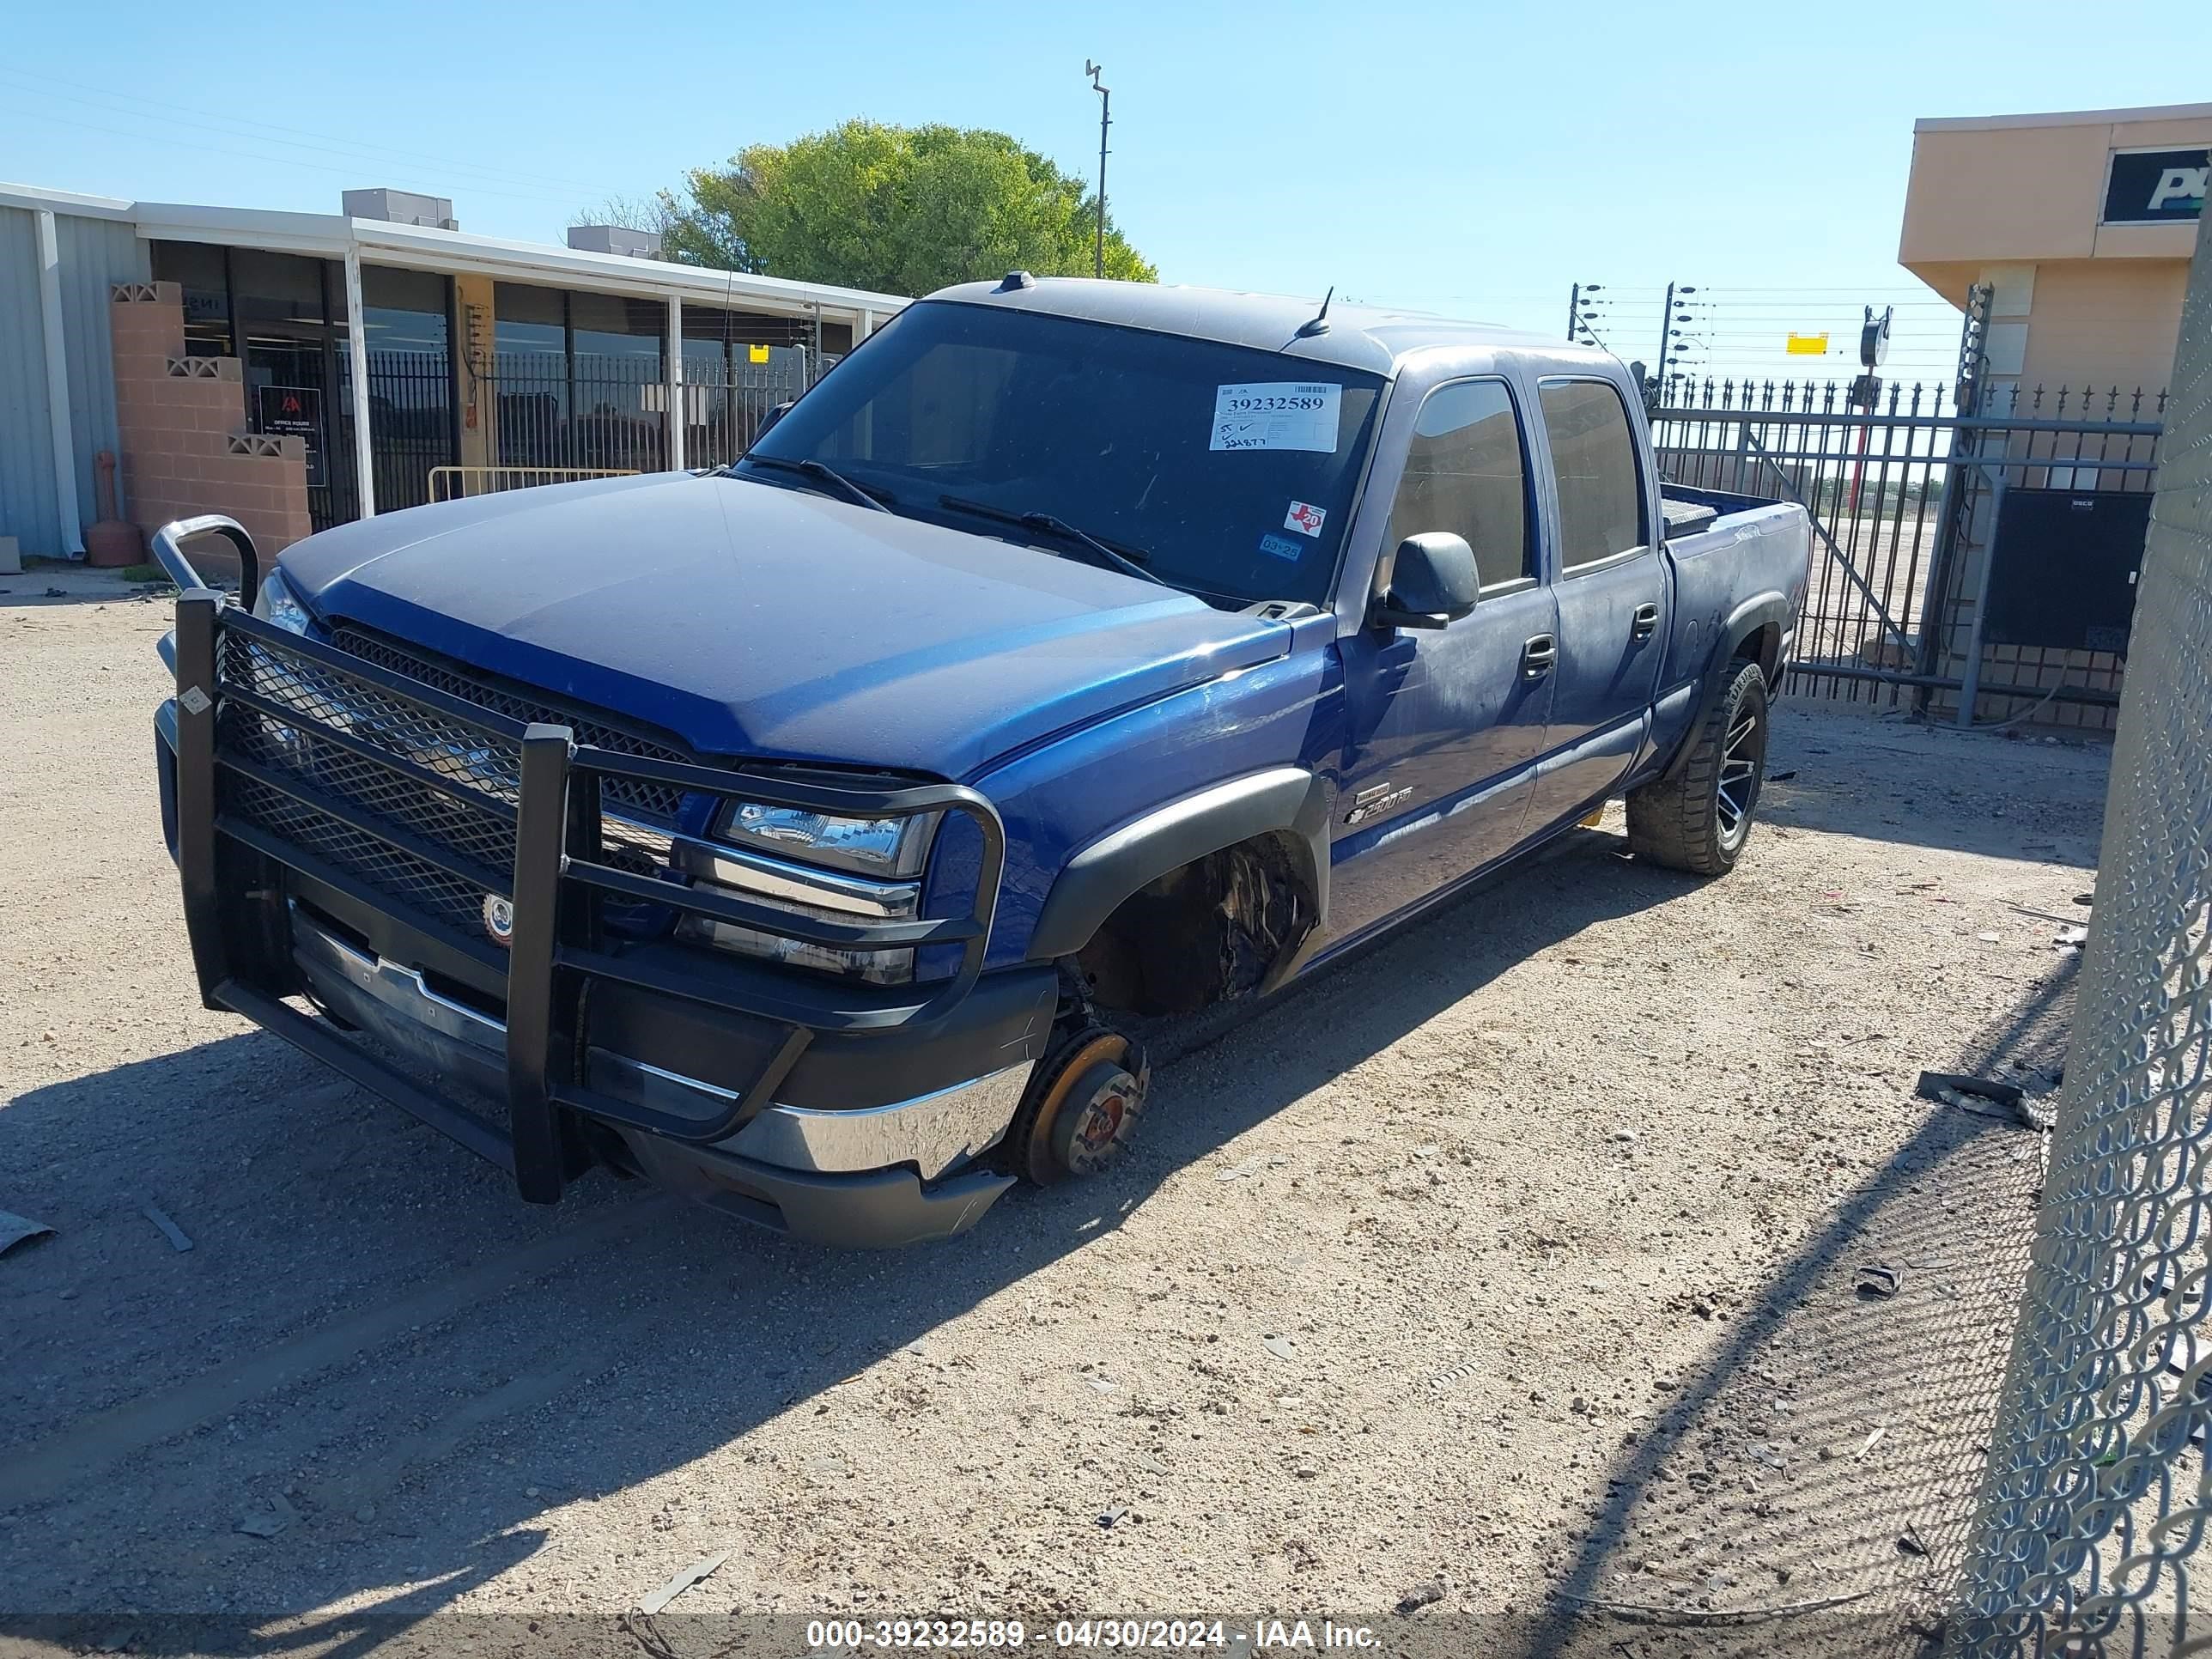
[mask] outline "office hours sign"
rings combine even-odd
[[[265,385],[257,388],[258,428],[263,433],[301,437],[307,464],[307,483],[315,488],[325,483],[324,471],[321,391],[311,386]]]

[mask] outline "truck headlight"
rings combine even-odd
[[[262,585],[252,609],[252,615],[283,629],[303,635],[308,634],[313,623],[311,615],[295,596],[279,570],[272,570]]]
[[[736,800],[725,808],[716,829],[715,838],[781,857],[879,877],[906,878],[919,874],[939,814],[868,818],[832,816],[801,809]]]
[[[678,848],[676,862],[698,886],[718,886],[757,902],[827,920],[860,922],[913,920],[920,912],[921,877],[941,813],[876,817],[835,815],[760,802],[731,800],[714,822],[710,840],[729,849],[721,854],[698,842]],[[739,954],[884,984],[907,983],[914,975],[913,949],[849,950],[811,945],[695,915],[679,923],[679,936]]]

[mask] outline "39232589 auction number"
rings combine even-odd
[[[1221,398],[1218,403],[1219,412],[1225,414],[1260,414],[1318,410],[1325,406],[1326,399],[1317,393],[1243,395]]]

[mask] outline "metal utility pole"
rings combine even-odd
[[[1085,73],[1091,76],[1093,87],[1102,99],[1097,198],[1097,219],[1094,259],[1094,276],[1103,278],[1103,241],[1107,219],[1106,170],[1108,150],[1108,131],[1110,125],[1110,90],[1099,82],[1098,77],[1103,72],[1103,66],[1086,58]]]

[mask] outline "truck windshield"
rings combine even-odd
[[[783,481],[799,463],[819,463],[898,514],[1017,540],[1053,554],[1100,562],[1094,541],[1162,580],[1221,604],[1285,599],[1325,605],[1383,382],[1376,375],[1243,347],[1007,308],[940,301],[914,304],[803,398],[752,450]]]

